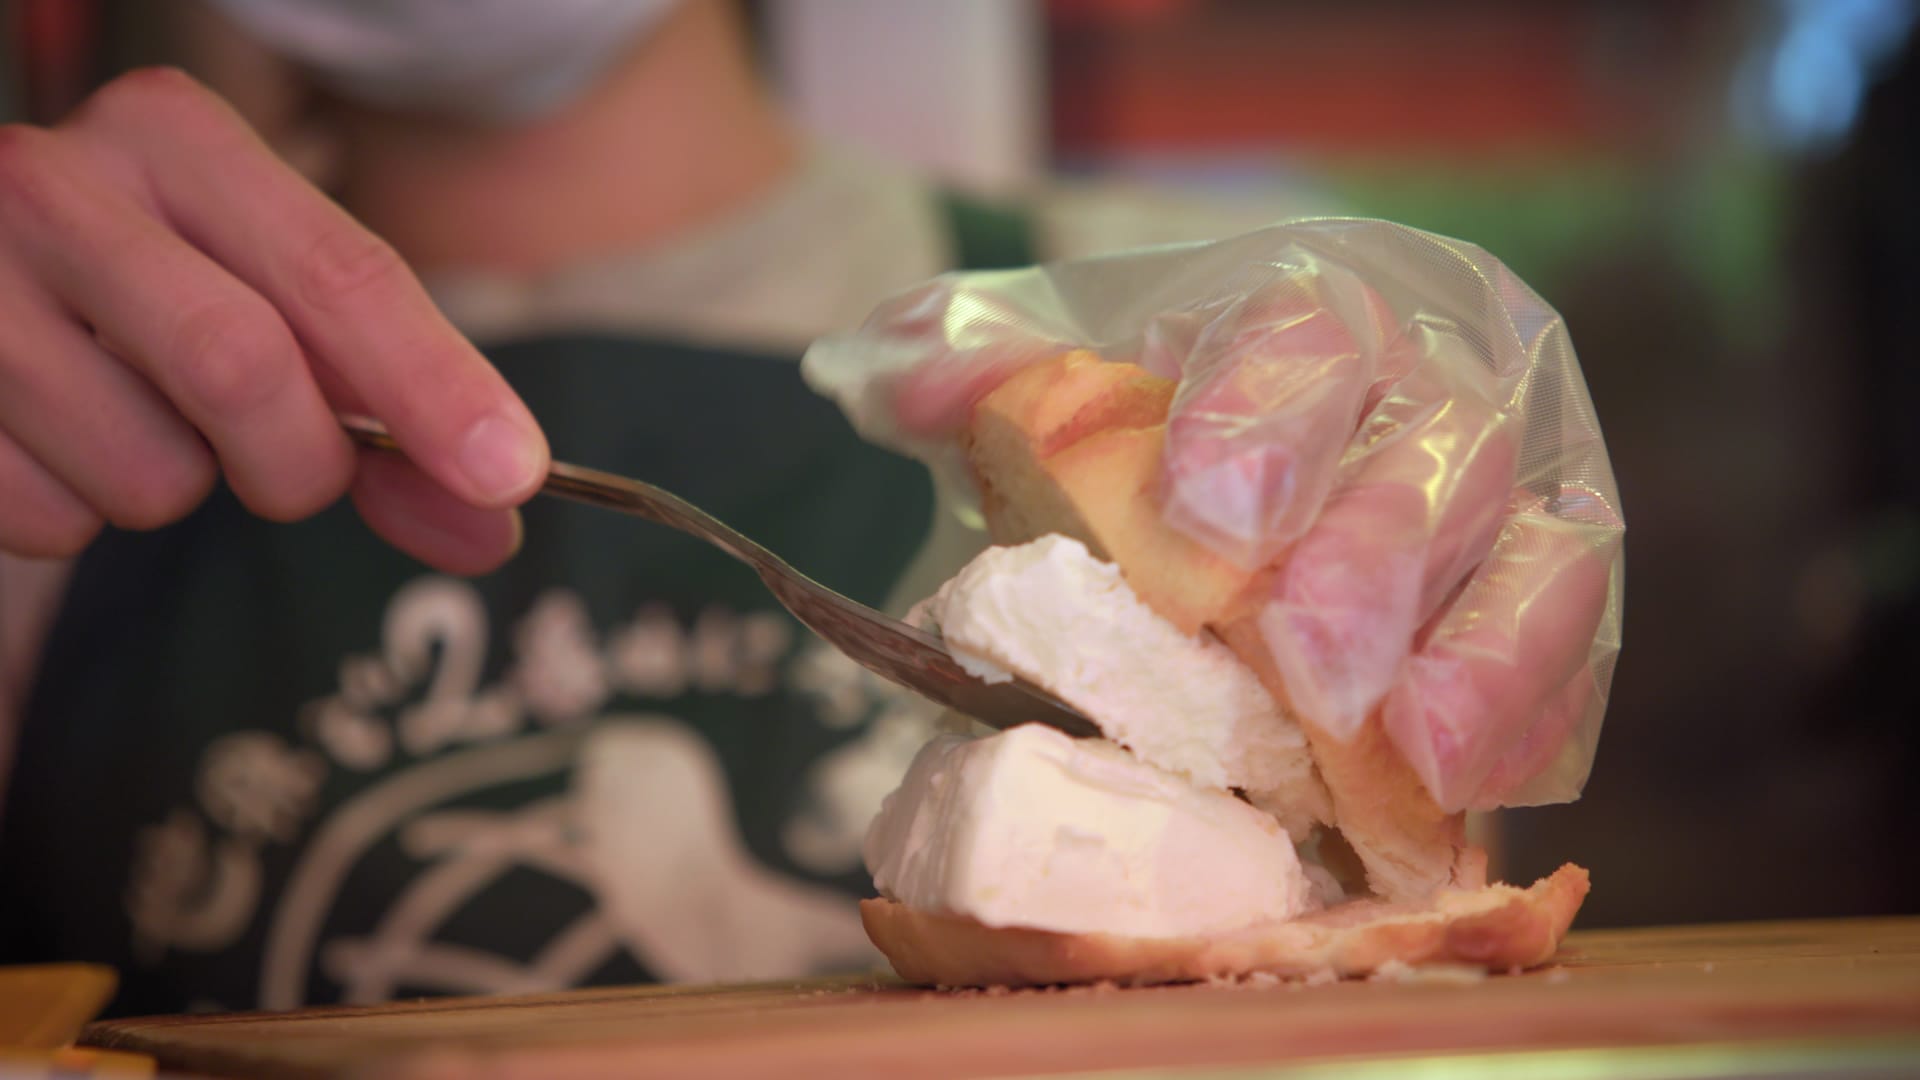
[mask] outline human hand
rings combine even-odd
[[[1563,333],[1544,306],[1517,319],[1538,325],[1533,347],[1484,353],[1427,333],[1419,318],[1402,322],[1378,291],[1325,269],[1263,288],[1214,316],[1180,361],[1181,384],[1168,421],[1165,499],[1167,520],[1223,554],[1273,571],[1255,602],[1257,624],[1295,712],[1337,737],[1350,740],[1373,715],[1442,808],[1455,811],[1527,800],[1527,784],[1552,767],[1581,724],[1596,731],[1608,683],[1593,674],[1618,648],[1617,626],[1605,627],[1623,528],[1597,437],[1529,444],[1529,421],[1563,405],[1572,358]],[[1516,290],[1505,301],[1518,307],[1539,302]]]
[[[972,404],[1029,363],[1087,345],[1176,381],[1156,495],[1164,522],[1256,576],[1247,607],[1295,713],[1343,741],[1374,719],[1446,811],[1575,798],[1589,767],[1618,641],[1620,520],[1606,456],[1572,352],[1557,316],[1495,261],[1464,245],[1435,252],[1431,237],[1375,222],[1283,226],[1217,246],[1034,270],[1030,278],[949,279],[883,307],[862,331],[808,359],[815,382],[842,399],[866,431],[936,461],[965,428]]]
[[[132,72],[104,87],[56,128],[0,127],[0,550],[53,558],[79,552],[105,522],[131,529],[157,528],[190,514],[221,475],[250,511],[283,522],[310,516],[348,493],[367,524],[400,549],[452,573],[482,573],[508,557],[518,540],[514,507],[537,489],[549,458],[534,418],[489,363],[445,321],[399,256],[291,170],[218,98],[176,70]],[[407,454],[356,454],[333,417],[341,410],[383,419]]]

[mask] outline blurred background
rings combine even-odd
[[[1566,316],[1608,436],[1629,523],[1625,646],[1596,769],[1581,803],[1506,814],[1509,874],[1525,880],[1571,858],[1595,871],[1583,926],[1920,910],[1913,780],[1920,754],[1920,350],[1901,318],[1920,297],[1920,122],[1915,118],[1914,4],[1905,0],[1796,0],[1670,3],[1189,0],[909,0],[776,0],[759,6],[771,65],[799,115],[818,132],[881,149],[981,189],[1016,191],[1069,178],[1099,191],[1142,187],[1247,206],[1308,201],[1474,240],[1505,260]]]
[[[1919,813],[1909,789],[1920,755],[1920,354],[1901,318],[1920,295],[1920,224],[1912,0],[1562,0],[1528,3],[1481,0],[762,0],[749,6],[767,67],[797,117],[816,134],[902,160],[989,196],[1054,192],[1094,234],[1104,215],[1147,196],[1230,208],[1249,224],[1306,207],[1384,217],[1477,242],[1504,259],[1566,316],[1605,426],[1629,521],[1626,643],[1596,770],[1581,803],[1508,814],[1509,874],[1529,878],[1571,858],[1592,868],[1597,882],[1582,925],[1920,911]],[[26,91],[59,100],[61,86]]]

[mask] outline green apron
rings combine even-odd
[[[112,964],[124,977],[114,1013],[270,1007],[451,992],[537,990],[591,983],[793,975],[871,963],[852,902],[871,888],[858,860],[857,792],[884,782],[888,717],[925,707],[855,670],[777,607],[751,571],[695,540],[646,522],[545,498],[526,506],[525,549],[500,571],[480,579],[448,579],[385,546],[343,505],[292,527],[255,520],[223,491],[183,523],[152,533],[108,532],[80,560],[28,697],[0,837],[0,962],[83,960]],[[924,468],[859,441],[834,406],[805,388],[793,358],[746,355],[659,341],[570,336],[503,344],[488,352],[547,428],[556,457],[656,481],[741,528],[826,585],[879,605],[926,536],[934,502]],[[963,264],[988,267],[1028,261],[1019,221],[985,206],[951,206]]]

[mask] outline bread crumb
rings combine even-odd
[[[1563,968],[1555,968],[1547,973],[1545,977],[1545,981],[1551,984],[1560,984],[1570,981],[1572,977],[1571,972]]]
[[[951,986],[943,985],[935,988],[940,992],[956,998],[998,997],[1007,996],[1018,992],[1012,988],[1004,985],[976,986]]]
[[[1488,975],[1485,969],[1474,965],[1452,964],[1409,965],[1397,959],[1390,959],[1380,965],[1369,977],[1369,982],[1393,982],[1403,984],[1471,985],[1484,981]]]
[[[1308,975],[1302,984],[1309,986],[1318,986],[1334,984],[1340,981],[1339,975],[1332,968],[1321,968]]]
[[[1119,990],[1120,986],[1115,981],[1102,979],[1091,983],[1073,984],[1067,984],[1048,988],[1047,992],[1071,995],[1101,995]]]
[[[1255,971],[1243,973],[1222,973],[1209,976],[1205,981],[1205,985],[1215,988],[1242,989],[1269,989],[1290,984],[1290,981],[1274,973],[1265,971]]]

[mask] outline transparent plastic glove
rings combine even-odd
[[[812,385],[839,400],[867,437],[922,458],[959,486],[969,482],[958,444],[974,403],[1016,370],[1080,347],[1179,381],[1168,421],[1161,502],[1168,523],[1246,569],[1272,567],[1255,619],[1296,712],[1334,737],[1349,738],[1374,716],[1441,805],[1449,809],[1562,801],[1577,797],[1591,763],[1619,639],[1622,517],[1596,418],[1560,318],[1498,261],[1474,246],[1378,221],[1328,219],[1289,223],[1217,243],[1152,249],[1010,272],[946,276],[883,304],[861,330],[816,344],[804,362]]]

